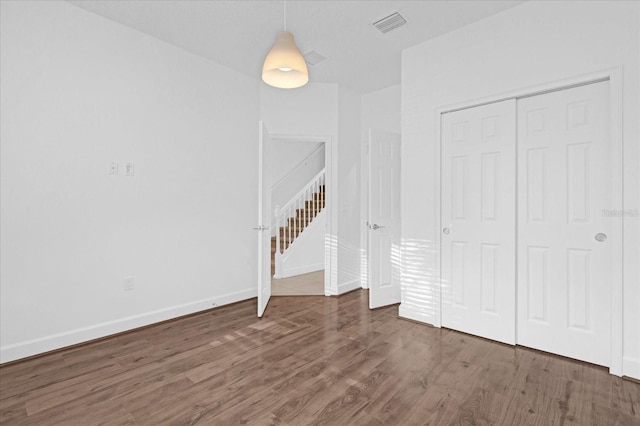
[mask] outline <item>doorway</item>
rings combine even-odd
[[[272,187],[271,192],[271,204],[274,212],[271,239],[271,252],[272,296],[325,295],[324,280],[325,271],[324,245],[326,230],[326,212],[325,208],[326,184],[326,145],[324,141],[282,138],[272,138],[273,148],[271,152]]]
[[[324,153],[324,173],[322,183],[323,201],[323,208],[325,216],[323,245],[321,249],[324,262],[323,285],[324,295],[330,295],[337,286],[336,279],[336,248],[334,243],[335,235],[334,227],[336,222],[335,197],[337,186],[335,177],[337,160],[336,151],[333,146],[331,138],[326,136],[310,136],[270,135],[264,123],[260,120],[258,136],[259,149],[258,168],[258,218],[259,224],[255,228],[258,232],[258,277],[257,284],[258,306],[258,317],[263,317],[272,293],[272,274],[271,270],[272,258],[272,235],[276,236],[278,240],[285,240],[288,244],[292,234],[297,234],[300,223],[308,220],[308,216],[298,220],[294,218],[292,225],[285,235],[281,233],[280,228],[276,223],[272,204],[271,193],[273,182],[271,157],[273,150],[274,141],[289,142],[293,141],[310,143],[323,145]],[[320,191],[316,185],[312,192]],[[312,197],[312,203],[317,203],[317,199]],[[293,205],[294,211],[300,209]]]

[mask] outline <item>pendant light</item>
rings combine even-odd
[[[284,1],[284,31],[280,31],[276,36],[276,40],[273,46],[266,56],[263,66],[262,75],[262,80],[267,84],[274,87],[287,89],[300,87],[305,85],[309,79],[307,66],[304,58],[294,41],[293,33],[286,31],[286,0]]]

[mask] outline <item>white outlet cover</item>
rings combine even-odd
[[[109,163],[109,175],[118,175],[118,163],[113,161]]]

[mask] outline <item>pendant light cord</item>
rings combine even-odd
[[[284,0],[284,31],[287,31],[286,24],[286,0]]]

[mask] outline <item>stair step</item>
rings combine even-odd
[[[280,244],[282,245],[286,244],[290,244],[296,239],[293,235],[293,233],[290,237],[287,233],[287,235],[281,235],[280,240]]]
[[[304,205],[301,208],[296,210],[302,210],[306,209],[310,210],[314,210],[318,211],[324,208],[324,202],[317,202],[317,203],[310,201],[306,201]]]
[[[313,193],[310,200],[306,200],[304,204],[304,208],[297,209],[294,217],[287,218],[287,226],[279,226],[281,250],[283,251],[291,245],[298,236],[311,222],[325,206],[325,186],[321,185],[318,192]],[[272,276],[275,272],[275,254],[277,250],[276,243],[276,237],[272,237],[271,242],[271,253],[272,261],[271,270]]]
[[[289,218],[288,222],[288,226],[294,226],[295,223],[297,227],[299,227],[298,228],[302,226],[303,228],[307,225],[312,221],[313,217],[307,217],[303,216],[301,217],[293,218]]]
[[[315,217],[324,207],[324,205],[320,204],[322,205],[314,206],[306,206],[305,208],[297,209],[296,210],[296,216],[299,217],[303,217],[307,215],[312,215],[310,216]]]
[[[317,215],[325,206],[326,185],[320,185],[317,192],[311,194],[311,199],[305,201],[304,208],[296,209],[295,217],[288,218],[287,223],[288,226],[282,226],[279,228],[281,249],[283,250],[289,247],[296,238]],[[271,275],[275,275],[275,254],[277,250],[276,246],[277,242],[276,237],[271,237]]]

